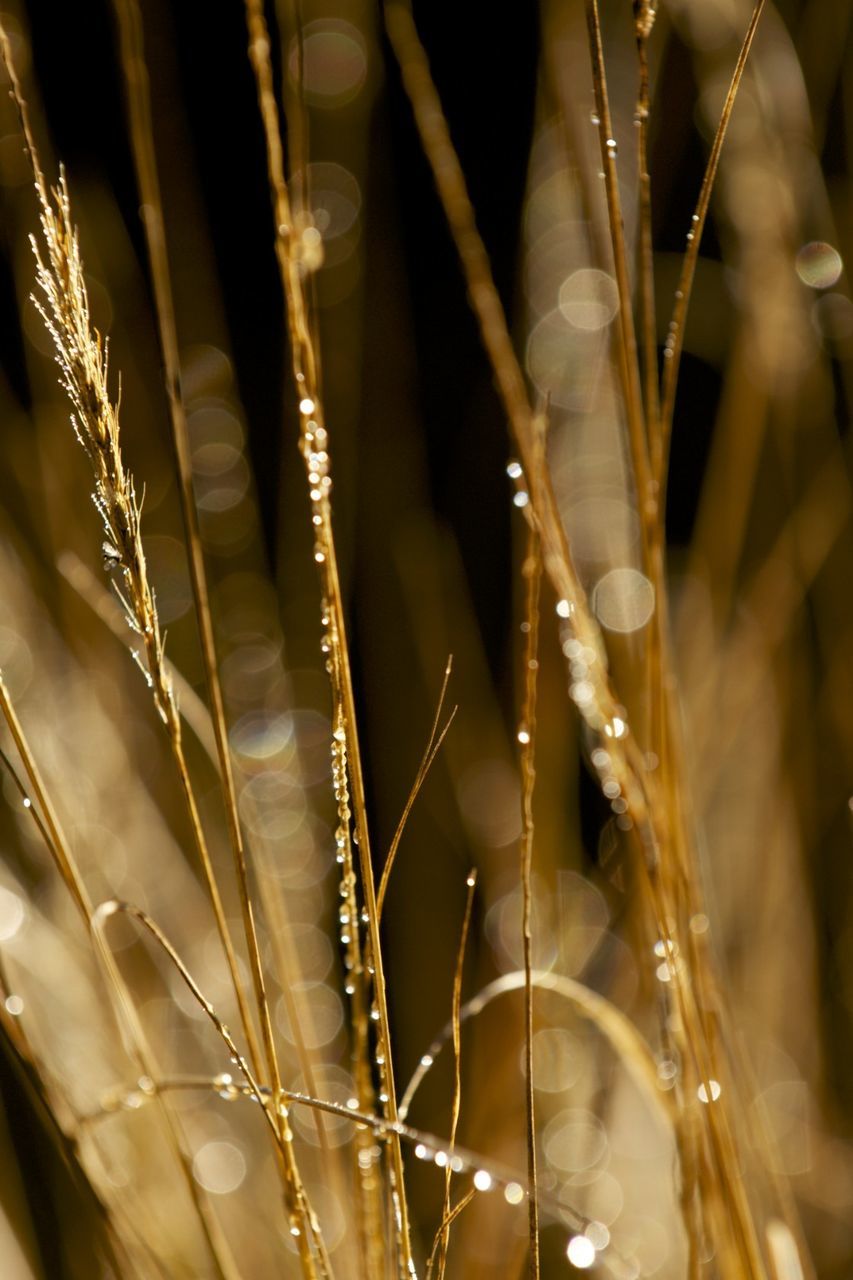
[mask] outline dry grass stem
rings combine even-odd
[[[526,632],[524,648],[523,701],[519,737],[522,786],[522,821],[520,874],[522,893],[522,928],[524,971],[525,1035],[524,1050],[525,1066],[529,1228],[530,1242],[529,1272],[533,1280],[538,1280],[540,1272],[538,1174],[537,1167],[533,1040],[534,1036],[533,961],[533,909],[531,881],[535,831],[533,805],[536,775],[536,746],[539,655],[540,598],[542,574],[541,546],[538,534],[532,527],[528,534],[526,559],[523,568],[526,585],[524,615]]]
[[[444,1275],[445,1255],[450,1226],[473,1199],[476,1193],[474,1189],[470,1189],[459,1200],[456,1204],[450,1207],[446,1196],[443,1218],[436,1232],[426,1267],[426,1280],[431,1280],[438,1259],[438,1274],[439,1278]],[[447,1175],[449,1184],[450,1171]]]
[[[461,1024],[460,1015],[465,956],[475,893],[477,877],[476,872],[472,870],[467,879],[467,894],[454,974],[451,1021],[453,1057],[453,1090],[451,1106],[451,1118],[448,1147],[452,1157],[445,1170],[445,1187],[442,1224],[439,1230],[438,1280],[444,1280],[449,1242],[449,1227],[453,1217],[450,1206],[451,1187],[453,1175],[452,1156],[455,1146],[461,1107],[462,1082],[461,1061]],[[427,1271],[429,1277],[432,1268],[430,1264]]]
[[[656,452],[654,477],[664,504],[668,463],[675,406],[675,400],[684,336],[685,323],[694,281],[700,245],[706,221],[725,137],[764,7],[764,0],[757,0],[739,54],[720,116],[689,231],[670,323],[664,349],[664,364],[662,380],[660,445]]]
[[[452,655],[447,663],[429,738],[413,784],[388,850],[376,896],[377,913],[381,921],[383,907],[388,885],[404,830],[413,806],[449,730],[458,708],[453,707],[444,725],[440,727],[441,717],[452,669]]]
[[[651,481],[647,426],[644,417],[628,255],[617,172],[617,147],[611,115],[597,0],[587,0],[586,11],[602,167],[604,174],[607,209],[619,302],[619,340],[615,346],[628,428],[628,435],[641,529],[644,541],[644,562],[649,563],[651,531],[657,516],[657,500]]]
[[[237,804],[225,713],[217,662],[208,588],[194,492],[189,437],[182,393],[177,334],[171,288],[165,228],[153,136],[147,71],[145,64],[141,13],[135,0],[115,0],[136,175],[143,204],[143,216],[165,372],[170,415],[180,486],[181,508],[185,526],[192,588],[224,797],[224,804],[235,869],[244,931],[267,1067],[275,1091],[281,1082],[248,879],[248,871]],[[220,926],[254,1069],[260,1070],[261,1056],[239,975],[225,919]],[[285,1141],[283,1175],[292,1210],[301,1217],[300,1204],[304,1194],[291,1143]],[[307,1274],[311,1274],[307,1223],[300,1222],[300,1239]],[[286,1131],[286,1116],[276,1118],[283,1136]]]
[[[325,639],[336,717],[336,732],[343,734],[352,800],[352,817],[357,843],[366,930],[365,954],[376,1008],[380,1097],[392,1127],[398,1117],[385,983],[366,809],[364,785],[342,594],[338,572],[330,500],[332,483],[317,356],[304,289],[300,239],[290,206],[270,59],[270,40],[260,0],[246,0],[250,57],[256,80],[267,153],[267,161],[275,223],[275,248],[287,310],[294,378],[299,399],[301,449],[308,479],[315,533],[315,557],[323,591]],[[414,1270],[400,1144],[392,1129],[390,1170],[400,1273],[405,1278]],[[351,921],[352,931],[359,927],[360,915]],[[356,1037],[364,1036],[356,1026]]]

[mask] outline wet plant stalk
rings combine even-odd
[[[281,1094],[281,1079],[249,884],[247,860],[239,817],[222,692],[219,677],[207,580],[194,492],[189,437],[182,394],[179,355],[161,196],[154,147],[147,69],[145,64],[141,14],[136,0],[115,0],[136,175],[143,204],[143,219],[150,262],[160,342],[164,361],[167,393],[178,472],[181,506],[187,538],[189,567],[207,689],[211,707],[225,811],[237,883],[244,932],[266,1063],[275,1099]],[[314,1248],[320,1246],[315,1225],[298,1168],[285,1107],[275,1111],[275,1121],[281,1138],[279,1166],[283,1179],[287,1209],[307,1280],[315,1276]],[[254,1071],[260,1072],[261,1055],[237,969],[225,920],[223,938]]]
[[[529,1235],[530,1239],[529,1274],[532,1280],[538,1280],[540,1273],[539,1220],[535,1109],[533,1039],[534,1031],[534,1006],[532,972],[533,922],[531,877],[534,842],[533,802],[536,774],[535,757],[536,745],[540,596],[542,573],[541,545],[538,533],[533,527],[528,531],[527,552],[523,569],[526,584],[525,601],[524,689],[521,725],[519,732],[522,787],[521,879],[522,895],[522,928],[524,969],[525,1089],[527,1147]]]
[[[519,453],[522,483],[530,499],[524,508],[541,536],[544,568],[551,580],[568,623],[565,631],[595,656],[588,664],[588,694],[578,708],[589,726],[605,743],[609,775],[626,801],[653,920],[665,945],[672,942],[669,920],[684,924],[684,914],[672,912],[685,885],[695,878],[681,803],[661,809],[659,785],[649,778],[638,743],[625,726],[605,668],[603,642],[576,571],[549,478],[537,469],[535,419],[482,241],[479,235],[466,185],[409,5],[396,0],[386,5],[386,24],[466,279],[470,299]],[[726,1202],[730,1221],[720,1224],[747,1276],[764,1276],[749,1206],[743,1192],[735,1146],[723,1104],[707,1107],[706,1126],[715,1172],[714,1192]],[[642,408],[632,320],[623,315],[623,366],[631,446],[647,563],[657,534],[657,549],[649,568],[653,584],[663,586],[663,558],[658,505],[652,492],[646,440],[638,427],[638,404]],[[603,139],[603,157],[619,282],[620,243],[624,247],[615,170],[615,149],[609,145],[607,102],[597,5],[591,0],[587,7],[595,87]],[[684,1035],[683,1058],[695,1064],[696,1081],[708,1081],[710,1047],[690,980],[678,982],[676,996]],[[659,648],[649,656],[664,690],[663,665],[666,659],[661,627]],[[674,796],[675,781],[671,774],[662,796]],[[630,293],[619,291],[628,301],[621,311],[631,310]]]
[[[278,109],[273,87],[269,34],[260,0],[245,0],[250,58],[256,79],[259,107],[265,134],[268,170],[275,223],[275,251],[286,302],[294,380],[299,400],[301,450],[306,467],[315,533],[315,556],[323,593],[330,674],[335,702],[345,740],[366,927],[365,962],[371,977],[376,1011],[380,1100],[391,1127],[389,1138],[391,1187],[400,1275],[407,1277],[414,1271],[400,1141],[393,1127],[398,1118],[385,982],[357,724],[342,593],[338,571],[330,501],[332,487],[317,354],[303,285],[304,273],[300,257],[301,242],[293,218],[285,173]]]
[[[451,1190],[453,1174],[452,1155],[455,1145],[461,1107],[462,1077],[461,1072],[461,1023],[460,1016],[465,957],[477,879],[476,872],[472,870],[467,879],[467,894],[454,975],[451,1017],[454,1075],[449,1141],[448,1146],[451,1156],[445,1171],[445,1188],[441,1226],[438,1233],[439,1250],[438,1255],[438,1280],[444,1280],[448,1251],[450,1225],[453,1219],[451,1208]]]

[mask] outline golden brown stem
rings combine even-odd
[[[444,726],[438,729],[452,668],[452,656],[447,663],[434,718],[429,738],[413,784],[391,842],[381,876],[377,894],[377,910],[380,920],[389,881],[403,833],[412,808],[455,716],[457,708],[453,708]]]
[[[524,692],[522,708],[522,727],[519,732],[522,785],[521,883],[522,891],[522,935],[523,939],[525,1027],[525,1085],[528,1177],[528,1206],[530,1243],[529,1272],[531,1280],[538,1280],[540,1273],[538,1182],[537,1169],[533,1050],[534,1010],[532,971],[533,967],[532,949],[533,937],[531,876],[534,840],[533,800],[536,776],[535,757],[536,746],[540,596],[542,573],[541,543],[537,531],[531,527],[528,535],[526,560],[524,566],[526,582],[525,619],[527,627],[524,651]]]
[[[724,141],[737,95],[764,6],[765,0],[757,0],[736,64],[720,117],[687,238],[687,246],[683,261],[664,353],[661,419],[661,442],[657,459],[658,469],[654,476],[657,483],[661,506],[665,505],[666,479],[678,376],[684,338],[684,330],[702,236]]]
[[[611,116],[597,0],[587,0],[586,10],[601,156],[619,302],[620,341],[617,345],[617,358],[627,418],[629,443],[644,547],[644,563],[648,561],[650,532],[657,516],[657,503],[651,482],[647,436],[644,416],[627,249],[619,189],[616,159],[616,143]]]
[[[275,248],[287,309],[294,377],[300,401],[301,446],[309,478],[316,530],[315,560],[318,564],[328,625],[333,696],[340,707],[345,738],[367,932],[365,951],[373,968],[373,984],[385,1112],[392,1127],[398,1119],[384,971],[377,910],[354,695],[329,496],[331,486],[318,357],[312,333],[299,259],[300,244],[296,234],[286,179],[277,105],[273,85],[269,36],[261,0],[245,0],[250,58],[256,78],[259,105],[266,141],[268,170],[275,223]],[[407,1278],[413,1265],[400,1140],[392,1128],[389,1140],[393,1189],[398,1209],[397,1230],[400,1274]]]
[[[476,872],[472,871],[468,876],[466,901],[454,975],[451,1018],[454,1070],[454,1076],[449,1143],[449,1149],[452,1154],[455,1144],[461,1106],[462,1079],[461,1074],[461,1023],[460,1014],[465,955],[476,886]],[[444,1280],[449,1239],[449,1228],[453,1218],[450,1205],[453,1170],[449,1161],[445,1174],[445,1190],[442,1223],[438,1233],[439,1249],[438,1280]]]

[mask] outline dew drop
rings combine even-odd
[[[571,1238],[567,1247],[567,1258],[576,1269],[588,1269],[594,1265],[596,1254],[596,1250],[591,1240],[585,1235],[576,1235]]]

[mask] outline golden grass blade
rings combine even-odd
[[[591,756],[601,783],[624,797],[634,836],[646,912],[658,937],[667,945],[672,942],[670,920],[684,923],[697,882],[676,773],[668,771],[661,805],[658,784],[647,772],[636,740],[627,728],[623,710],[608,681],[603,641],[575,569],[547,472],[542,476],[536,461],[536,418],[530,406],[484,246],[478,233],[467,187],[409,6],[395,0],[386,7],[386,25],[464,272],[470,299],[521,458],[517,483],[526,488],[525,511],[541,533],[544,567],[557,593],[559,615],[564,618],[565,643],[592,654],[576,705],[598,743]],[[726,1105],[709,1107],[704,1121],[712,1155],[716,1187],[726,1208],[720,1224],[747,1276],[764,1277],[754,1222],[738,1169],[738,1156]],[[698,1083],[710,1079],[713,1031],[703,1019],[692,981],[673,983],[683,1061],[691,1063]],[[651,575],[662,607],[664,584],[662,544],[656,504],[644,510],[652,540]],[[658,649],[651,661],[662,692],[667,661],[664,625],[657,627]],[[597,31],[597,8],[588,9],[593,36]],[[686,1168],[692,1163],[689,1151],[681,1152]],[[603,85],[598,79],[599,102],[604,103]],[[701,974],[690,974],[701,985]]]
[[[638,207],[639,305],[642,337],[643,381],[646,426],[649,450],[652,487],[656,473],[655,458],[660,449],[660,413],[656,329],[655,285],[653,260],[651,186],[648,168],[648,126],[650,106],[648,43],[656,16],[657,0],[634,0],[634,21],[639,67],[639,83],[635,117],[637,128]]]
[[[38,283],[45,302],[36,302],[55,345],[63,386],[74,410],[72,421],[78,438],[91,462],[95,485],[94,500],[106,534],[105,556],[127,628],[141,640],[142,651],[130,649],[149,685],[158,714],[166,728],[219,933],[235,989],[248,1042],[253,1044],[254,1032],[238,973],[236,957],[183,749],[181,721],[169,671],[152,588],[149,583],[133,476],[124,466],[121,452],[118,404],[109,396],[107,347],[92,329],[84,274],[64,174],[52,204],[35,155],[31,153],[40,199],[45,259],[34,242]]]
[[[449,730],[458,708],[453,708],[444,726],[439,731],[439,724],[452,668],[452,656],[449,656],[429,738],[414,782],[391,842],[378,887],[376,902],[378,915],[381,920],[385,896],[401,839],[412,808]]]
[[[249,886],[246,858],[238,812],[222,693],[219,677],[206,573],[194,494],[189,438],[181,389],[180,364],[164,222],[151,119],[148,77],[145,63],[141,14],[136,0],[115,0],[136,175],[143,204],[143,219],[154,290],[159,335],[164,361],[168,401],[178,469],[180,499],[186,532],[190,575],[224,796],[224,804],[236,875],[245,937],[267,1065],[276,1088],[281,1083]],[[223,937],[253,1065],[259,1070],[260,1055],[250,1014],[246,1005],[226,924]],[[299,1179],[291,1146],[287,1143],[285,1177],[289,1196],[299,1199]],[[280,1118],[283,1133],[286,1117]]]
[[[270,57],[270,41],[261,0],[245,0],[250,60],[254,71],[266,145],[268,170],[275,223],[275,250],[286,302],[294,377],[300,399],[301,447],[309,482],[315,528],[315,556],[323,591],[326,633],[337,730],[342,733],[352,797],[352,818],[356,835],[367,931],[366,955],[372,971],[377,1017],[378,1053],[376,1058],[387,1117],[392,1126],[397,1119],[397,1104],[383,964],[355,704],[346,633],[344,603],[339,579],[330,500],[331,482],[318,360],[300,268],[299,253],[285,172],[278,113]],[[408,1278],[413,1268],[400,1141],[392,1130],[390,1144],[392,1193],[400,1275]],[[363,1063],[361,1071],[370,1073],[370,1063]],[[353,919],[353,934],[359,917]]]
[[[124,914],[137,921],[154,939],[165,952],[199,1006],[211,1021],[245,1080],[251,1095],[263,1110],[266,1121],[270,1125],[273,1138],[277,1145],[282,1144],[278,1126],[274,1116],[274,1104],[269,1101],[269,1092],[263,1093],[243,1055],[239,1050],[227,1026],[223,1023],[212,1004],[205,997],[173,946],[153,920],[141,909],[132,904],[116,900],[109,900],[100,904],[93,913],[93,929],[103,945],[107,946],[106,925],[113,916]]]
[[[520,875],[522,891],[522,929],[524,966],[525,1088],[528,1176],[528,1203],[530,1244],[529,1271],[532,1280],[538,1280],[540,1273],[539,1227],[533,1049],[534,1015],[532,971],[532,901],[531,878],[534,838],[533,799],[536,775],[535,756],[536,746],[540,597],[542,574],[541,543],[537,532],[531,528],[528,535],[527,554],[523,569],[526,580],[525,616],[526,638],[524,649],[524,689],[521,726],[518,733],[522,782],[522,829],[520,845],[521,858]]]
[[[282,1135],[280,1122],[276,1115],[287,1111],[279,1089],[265,1093],[255,1078],[248,1063],[239,1050],[230,1031],[200,989],[169,940],[147,913],[134,905],[116,900],[110,900],[99,905],[92,918],[92,928],[104,951],[109,952],[105,926],[110,918],[118,914],[125,914],[137,921],[151,936],[168,957],[192,995],[213,1025],[229,1051],[229,1055],[243,1076],[250,1093],[262,1110],[274,1143],[283,1157],[289,1141]],[[331,1276],[331,1266],[320,1236],[319,1226],[303,1190],[301,1202],[294,1206],[289,1206],[289,1228],[292,1235],[307,1224],[309,1233],[305,1246],[309,1252],[310,1265],[313,1273],[315,1261],[319,1263],[321,1276]],[[317,1251],[316,1260],[313,1251]]]
[[[440,1280],[444,1277],[447,1241],[450,1227],[458,1216],[473,1199],[476,1193],[475,1189],[470,1189],[451,1209],[446,1196],[443,1217],[437,1230],[427,1264],[426,1275],[426,1280],[431,1280],[437,1257],[439,1258],[438,1276]],[[447,1175],[449,1187],[450,1171]]]
[[[637,745],[629,733],[614,728],[614,716],[624,728],[624,709],[608,683],[603,639],[574,564],[546,466],[537,465],[539,417],[531,407],[524,379],[493,278],[487,253],[478,229],[463,173],[409,6],[394,0],[385,7],[386,26],[418,128],[466,280],[468,295],[520,458],[521,473],[516,482],[528,495],[525,511],[536,524],[542,540],[543,565],[557,595],[559,616],[583,648],[595,655],[589,664],[588,680],[593,689],[592,698],[576,705],[595,735],[601,736],[608,725],[607,746],[617,764],[635,824],[649,849],[657,846],[657,835],[649,829],[645,770]]]
[[[735,67],[715,135],[690,228],[665,347],[662,385],[661,436],[654,479],[657,483],[661,504],[665,505],[666,478],[673,421],[678,375],[684,339],[684,330],[702,237],[725,136],[753,42],[764,7],[765,0],[757,0]]]
[[[532,970],[531,983],[536,988],[553,992],[570,1003],[581,1015],[590,1021],[609,1044],[655,1113],[660,1115],[668,1125],[672,1125],[673,1103],[671,1095],[660,1090],[656,1063],[650,1047],[631,1021],[611,1002],[582,983],[555,972]],[[496,999],[504,995],[524,990],[527,975],[522,969],[505,974],[488,984],[460,1009],[460,1023],[477,1016]],[[407,1117],[418,1088],[444,1048],[452,1039],[452,1023],[448,1022],[422,1057],[401,1099],[400,1113],[402,1121]]]
[[[598,129],[616,281],[619,297],[619,322],[620,342],[617,346],[617,358],[627,417],[628,435],[640,519],[647,559],[651,529],[657,517],[657,501],[651,482],[647,435],[645,426],[628,258],[618,181],[616,157],[617,149],[611,116],[597,0],[587,0],[586,11]]]
[[[416,1155],[423,1157],[440,1155],[442,1164],[455,1156],[458,1173],[480,1173],[482,1186],[475,1183],[475,1190],[491,1190],[495,1187],[506,1187],[523,1177],[519,1170],[492,1160],[478,1152],[458,1145],[451,1147],[447,1139],[398,1121],[394,1128],[399,1137],[416,1148]],[[166,1076],[152,1082],[149,1097],[181,1091],[204,1091],[231,1098],[255,1099],[255,1091],[245,1080],[234,1082],[227,1073],[214,1077],[200,1075]],[[383,1116],[353,1108],[348,1104],[285,1089],[283,1099],[289,1104],[350,1121],[368,1128],[379,1140],[387,1140],[391,1127]],[[111,1088],[102,1099],[101,1107],[81,1117],[81,1126],[94,1126],[108,1120],[124,1102],[139,1103],[138,1084]],[[588,1221],[584,1214],[563,1200],[542,1193],[542,1204],[554,1218],[566,1220],[580,1230]],[[270,1100],[271,1092],[267,1086],[257,1085],[261,1095]]]
[[[451,1018],[454,1073],[449,1147],[452,1154],[455,1144],[461,1106],[462,1079],[461,1074],[461,1027],[460,1014],[465,955],[473,905],[477,876],[473,869],[467,879],[467,889],[466,902],[457,954],[452,995],[452,1014]],[[450,1207],[451,1185],[453,1174],[452,1164],[448,1164],[445,1173],[445,1190],[442,1223],[436,1237],[439,1247],[438,1280],[443,1280],[446,1266],[450,1224],[453,1218]],[[435,1252],[435,1247],[426,1275],[430,1275]]]

